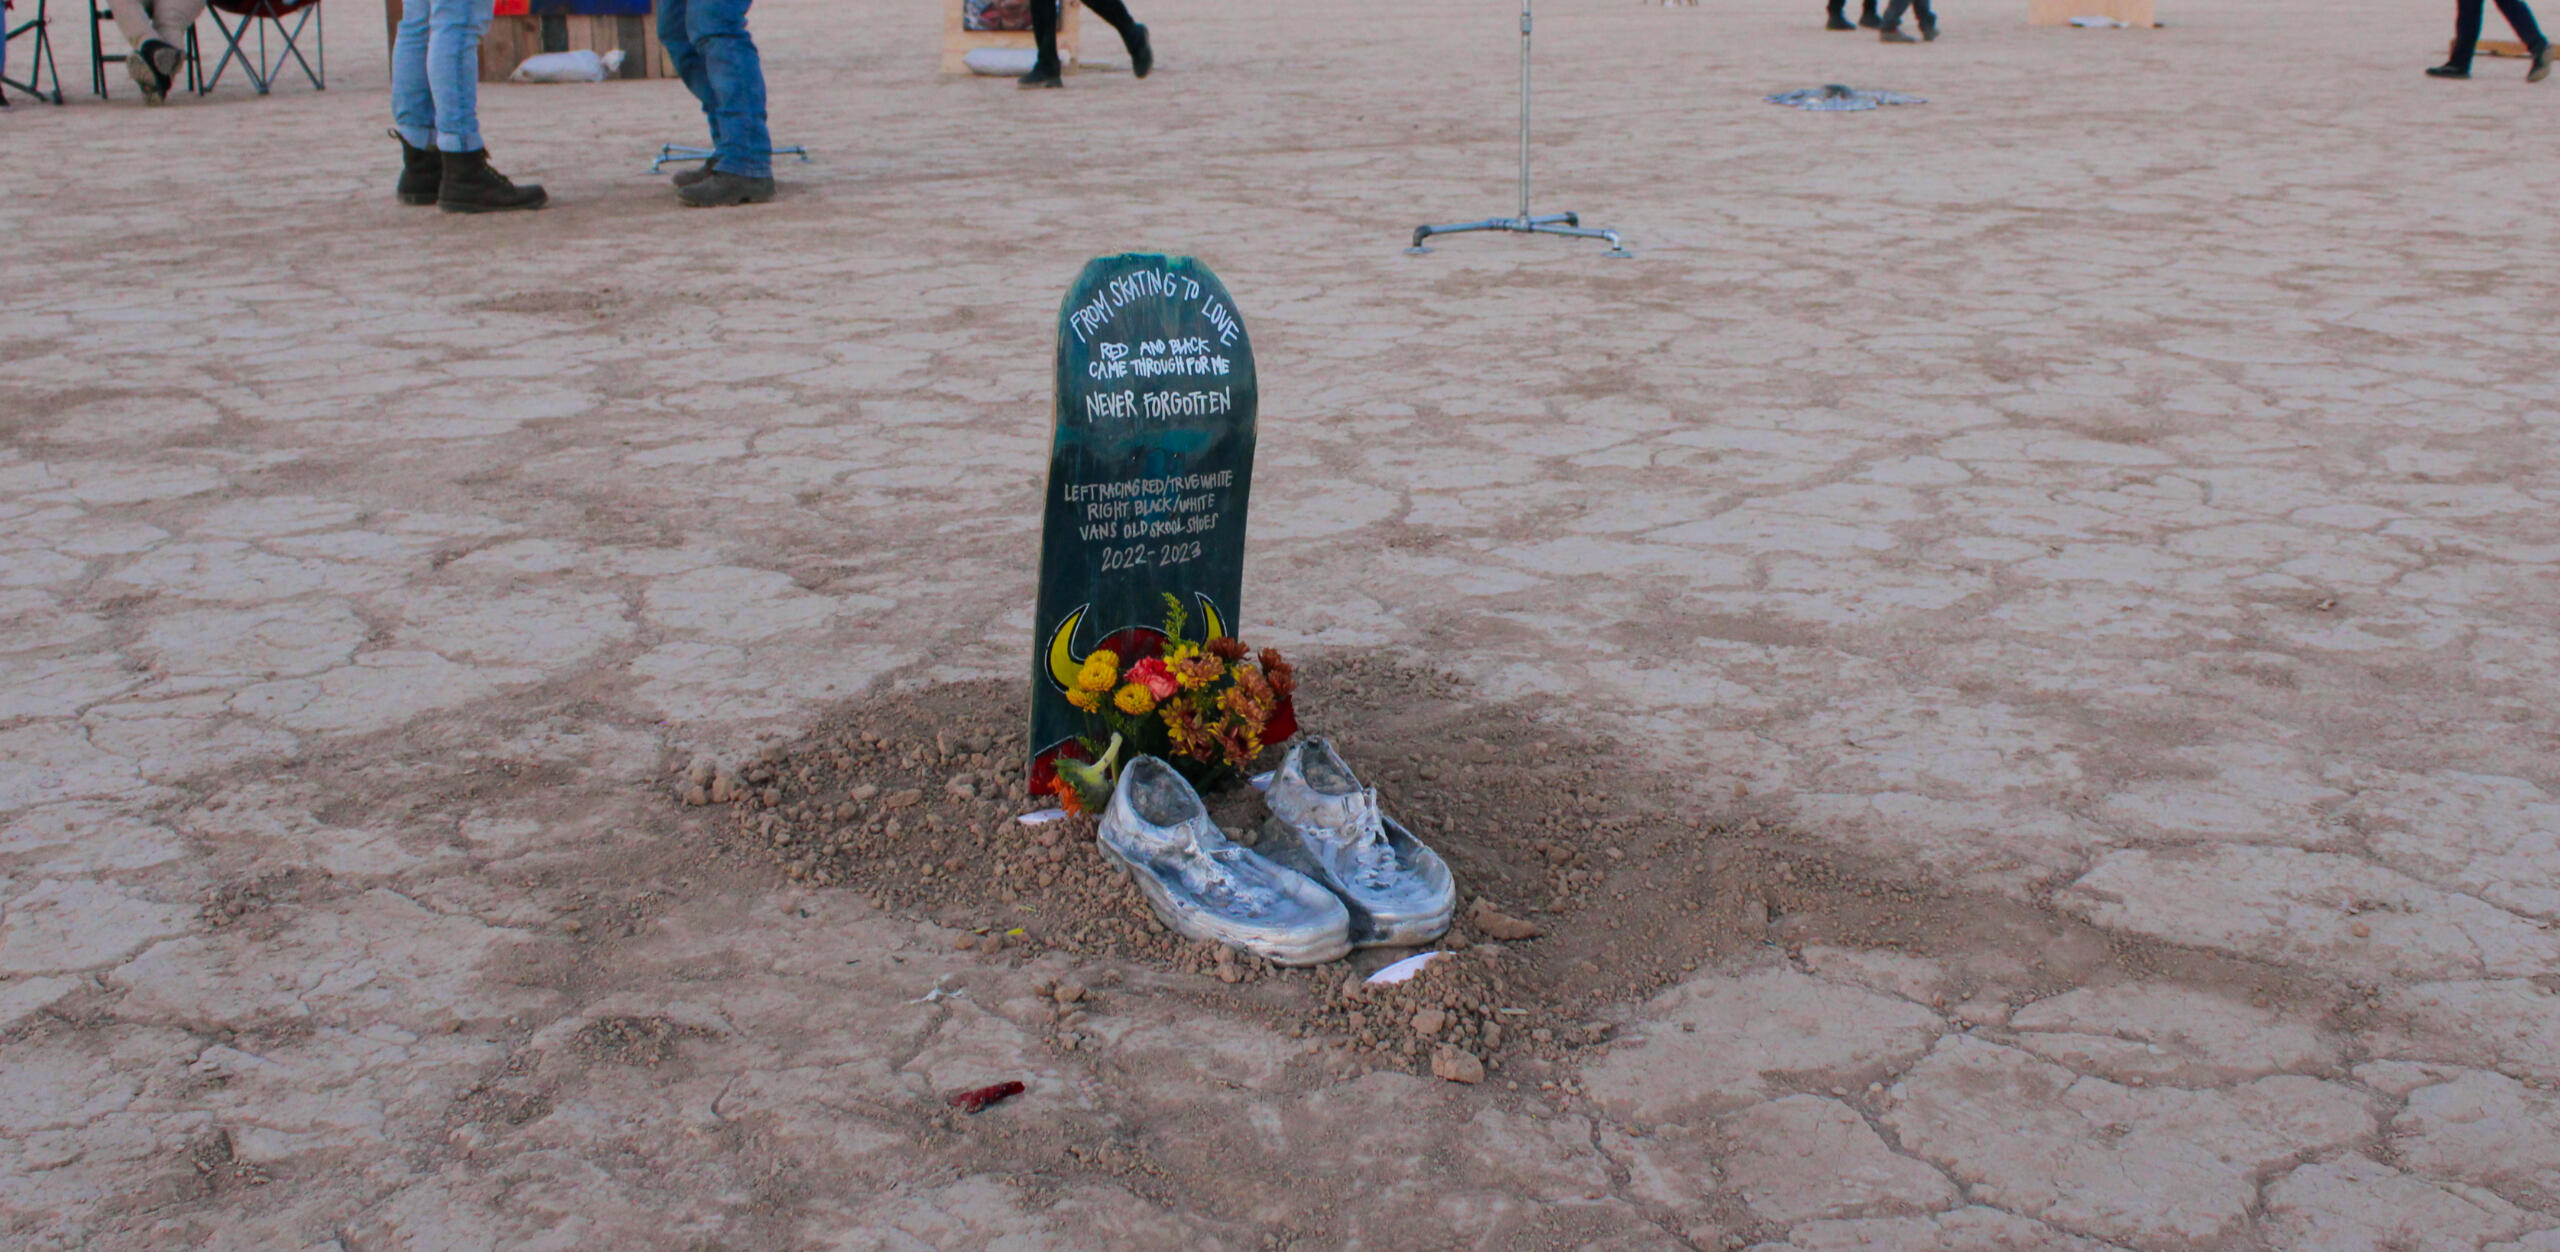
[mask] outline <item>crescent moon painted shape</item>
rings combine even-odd
[[[1073,690],[1084,659],[1075,655],[1073,642],[1078,626],[1091,605],[1082,605],[1068,613],[1053,634],[1047,650],[1047,667],[1050,676],[1061,690]]]

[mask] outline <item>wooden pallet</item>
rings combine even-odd
[[[2151,27],[2157,25],[2154,0],[2029,0],[2029,23],[2035,25],[2067,25],[2073,17],[2108,17],[2132,27]]]
[[[480,47],[480,79],[484,82],[505,81],[526,58],[545,52],[592,50],[599,54],[620,49],[626,56],[616,76],[621,79],[673,78],[678,76],[655,31],[655,16],[502,16],[494,17]]]
[[[1036,45],[1031,31],[972,31],[965,28],[964,0],[943,0],[946,11],[941,69],[945,74],[965,74],[969,72],[964,59],[970,51],[985,48],[1008,48],[1031,49]],[[1058,41],[1061,58],[1071,63],[1078,55],[1081,6],[1073,0],[1062,0]]]
[[[678,77],[655,33],[655,16],[561,16],[548,19],[528,16],[495,16],[479,50],[479,79],[483,82],[503,82],[526,57],[545,51],[593,50],[599,53],[620,49],[627,53],[617,76],[621,79],[671,78]],[[395,40],[404,0],[385,0],[387,39]],[[555,47],[545,47],[544,22],[552,22]]]
[[[2528,48],[2520,41],[2496,40],[2481,40],[2476,46],[2477,55],[2499,57],[2524,58],[2530,55]]]

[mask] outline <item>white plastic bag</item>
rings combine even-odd
[[[544,83],[571,82],[599,82],[615,75],[626,55],[619,49],[599,55],[590,49],[565,52],[537,54],[524,60],[510,75],[510,81]]]

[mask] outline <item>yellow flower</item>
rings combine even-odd
[[[1153,711],[1156,706],[1156,699],[1143,684],[1131,683],[1120,688],[1113,702],[1120,710],[1131,715],[1144,715]]]
[[[1097,650],[1090,654],[1079,671],[1077,683],[1080,688],[1096,692],[1107,692],[1118,682],[1118,659],[1117,653],[1107,650]]]
[[[1101,694],[1097,691],[1085,689],[1081,687],[1066,693],[1066,697],[1072,705],[1087,713],[1099,712],[1101,704]]]

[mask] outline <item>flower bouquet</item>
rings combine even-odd
[[[1110,800],[1123,752],[1161,757],[1201,792],[1211,790],[1248,771],[1267,746],[1295,734],[1294,670],[1276,649],[1263,648],[1256,657],[1244,642],[1227,635],[1196,641],[1185,637],[1189,617],[1178,598],[1167,594],[1163,631],[1125,631],[1085,658],[1065,698],[1085,715],[1086,728],[1079,740],[1088,760],[1057,759],[1052,789],[1069,812],[1099,812]]]

